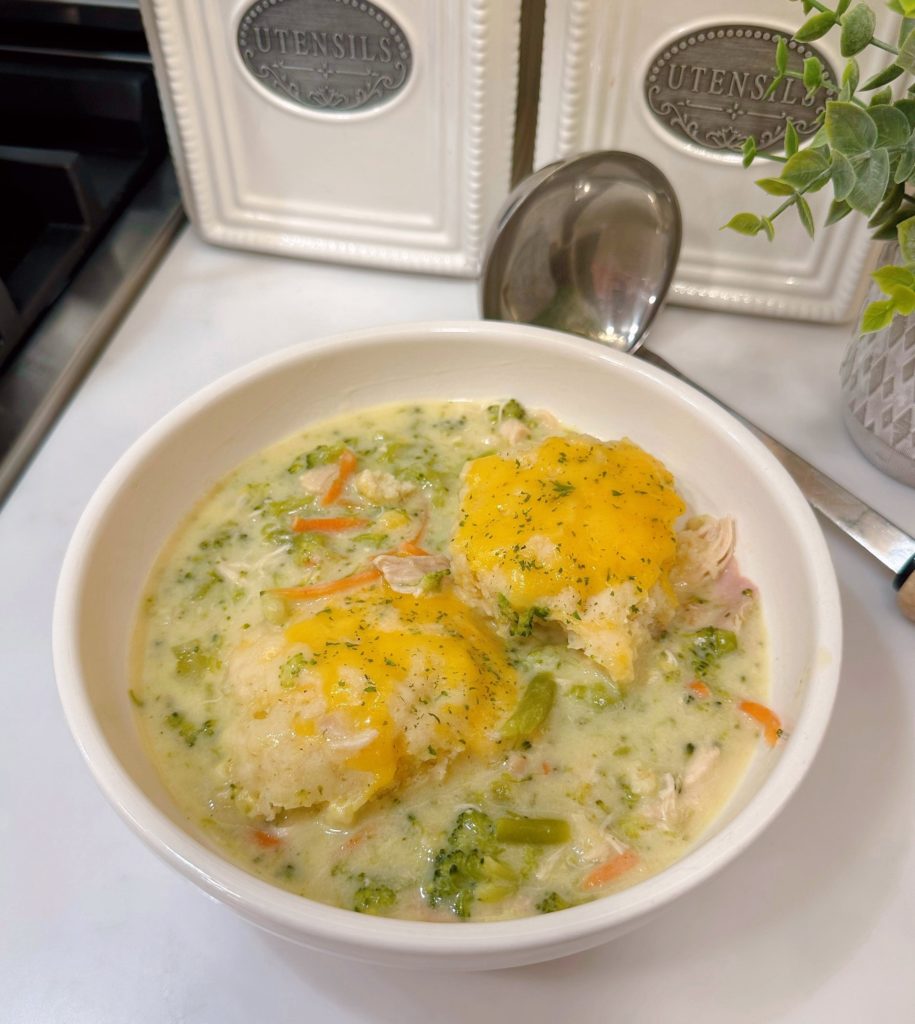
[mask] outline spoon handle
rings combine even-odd
[[[906,533],[844,488],[724,403],[721,399],[705,390],[654,352],[642,348],[637,352],[638,357],[689,385],[717,403],[737,418],[756,436],[783,465],[813,507],[861,545],[895,573],[894,586],[898,593],[898,605],[908,618],[915,621],[915,539]]]

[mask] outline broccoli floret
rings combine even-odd
[[[216,723],[215,719],[207,719],[200,726],[196,726],[179,711],[173,711],[165,717],[164,721],[167,726],[177,732],[180,737],[184,740],[188,747],[193,747],[201,735],[210,737],[214,735]]]
[[[447,847],[440,849],[434,858],[432,882],[425,890],[426,899],[431,906],[447,905],[456,916],[463,918],[469,917],[474,900],[493,902],[503,898],[513,892],[518,882],[514,871],[500,860],[501,848],[496,844],[494,824],[489,816],[480,811],[471,809],[460,812],[449,837]]]
[[[353,908],[356,912],[376,915],[381,914],[392,907],[396,900],[396,892],[388,886],[372,881],[364,875],[360,875],[360,885],[354,895]]]
[[[299,652],[289,657],[279,668],[279,679],[281,687],[289,689],[295,687],[299,676],[307,664],[307,660],[304,652]]]
[[[487,411],[491,421],[495,426],[506,419],[516,419],[521,421],[525,421],[527,415],[526,411],[520,402],[512,398],[501,404],[495,404],[487,407]]]
[[[534,606],[522,612],[515,610],[504,594],[499,594],[497,598],[498,606],[509,627],[509,634],[514,637],[526,637],[532,634],[535,618],[545,619],[549,617],[549,609],[541,607]]]
[[[344,449],[343,442],[327,445],[319,445],[308,452],[299,454],[286,470],[291,475],[299,474],[304,470],[328,464],[338,460]]]
[[[710,669],[714,667],[722,656],[737,650],[738,644],[736,634],[729,630],[708,626],[689,635],[691,639],[690,648],[693,664],[693,670],[697,676],[702,677],[706,676]]]
[[[222,665],[214,650],[218,645],[214,637],[214,643],[209,647],[199,640],[193,640],[173,646],[172,650],[175,660],[175,671],[178,676],[188,679],[197,679],[211,671],[217,671]]]
[[[536,905],[536,909],[541,913],[550,913],[571,907],[574,905],[566,900],[555,891],[551,891],[544,896]]]

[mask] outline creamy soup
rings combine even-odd
[[[562,910],[640,881],[683,855],[725,803],[760,740],[776,743],[782,730],[766,702],[766,651],[758,594],[737,568],[735,523],[687,508],[671,475],[657,459],[627,439],[597,441],[512,402],[434,402],[377,408],[319,425],[248,460],[201,502],[159,558],[139,617],[131,695],[153,758],[176,801],[214,846],[253,874],[295,893],[355,911],[425,920],[492,920]]]

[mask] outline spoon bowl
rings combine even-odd
[[[575,333],[629,352],[642,343],[669,287],[678,258],[682,234],[680,208],[670,182],[655,166],[639,156],[615,150],[583,154],[548,165],[523,181],[507,199],[493,229],[484,259],[481,298],[484,318],[530,323]]]

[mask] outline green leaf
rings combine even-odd
[[[868,226],[873,228],[881,225],[892,215],[896,213],[902,201],[905,190],[904,185],[900,184],[895,184],[889,191],[869,221]]]
[[[851,213],[852,209],[846,201],[835,200],[831,204],[824,225],[829,226],[839,221]]]
[[[905,73],[904,69],[895,63],[889,65],[884,69],[873,76],[860,86],[860,91],[869,91],[880,87],[890,83]]]
[[[915,129],[915,99],[899,99],[894,104],[895,108],[903,113],[909,122],[910,128]]]
[[[899,47],[899,52],[894,62],[903,67],[905,71],[911,74],[915,74],[915,29],[912,29],[908,34]]]
[[[871,96],[868,106],[871,108],[891,104],[892,100],[892,90],[887,86]]]
[[[857,89],[860,76],[860,71],[858,63],[854,58],[848,60],[843,71],[841,84],[848,89],[849,93],[854,93]]]
[[[893,106],[887,105],[878,107],[870,111],[870,115],[877,127],[877,133],[876,146],[880,147],[895,148],[904,147],[911,133],[907,117]]]
[[[807,148],[821,148],[830,146],[827,134],[824,127],[821,126],[810,140]]]
[[[783,74],[777,74],[773,79],[763,94],[763,99],[767,99],[773,95],[784,80],[786,76]]]
[[[785,143],[784,147],[786,155],[790,157],[797,153],[799,146],[799,138],[797,130],[792,120],[789,118],[786,123],[785,138]]]
[[[819,59],[815,57],[807,57],[803,63],[803,70],[802,79],[808,95],[812,95],[821,87],[823,80],[823,66]]]
[[[794,194],[796,190],[791,184],[779,178],[768,177],[759,179],[754,183],[769,195],[782,197]]]
[[[900,209],[878,228],[873,230],[871,236],[875,240],[898,241],[898,225],[911,216],[911,209]]]
[[[846,102],[831,101],[826,104],[824,125],[831,147],[849,155],[866,152],[874,146],[877,136],[877,128],[868,112],[862,109],[855,104]]]
[[[788,61],[788,48],[784,38],[779,35],[776,40],[775,64],[776,70],[780,76],[784,76],[787,69]]]
[[[800,42],[809,42],[821,38],[836,24],[836,17],[832,12],[828,11],[814,15],[804,22],[794,34],[794,39]]]
[[[910,136],[906,147],[901,154],[894,173],[894,181],[897,183],[903,183],[909,180],[915,170],[915,136]]]
[[[903,17],[900,22],[899,29],[897,35],[897,47],[903,43],[905,39],[915,26],[915,18],[911,17]],[[911,13],[915,14],[915,10]]]
[[[748,136],[743,145],[742,150],[743,159],[742,163],[745,168],[750,166],[757,154],[757,148],[754,136]],[[915,101],[912,101],[914,106]]]
[[[860,330],[862,334],[873,333],[886,327],[891,323],[894,315],[894,308],[892,300],[880,300],[870,303],[863,312]]]
[[[799,216],[804,227],[811,238],[815,236],[815,228],[812,213],[808,203],[801,194],[796,196],[796,204]]]
[[[897,231],[897,237],[902,255],[905,262],[910,264],[915,262],[915,217],[910,217],[898,224]]]
[[[737,214],[726,224],[720,230],[730,229],[744,235],[755,236],[763,227],[762,221],[760,217],[752,213],[745,212]]]
[[[886,149],[876,149],[861,165],[857,172],[856,184],[847,198],[848,203],[855,209],[869,216],[874,212],[884,197],[889,178],[889,157]]]
[[[841,18],[840,52],[843,57],[851,57],[865,49],[873,39],[876,22],[876,16],[873,10],[865,3],[858,3]]]
[[[847,198],[854,187],[856,179],[855,171],[847,157],[835,149],[831,154],[832,180],[836,200],[841,201]]]
[[[900,286],[911,288],[915,283],[915,275],[905,267],[889,264],[872,272],[871,277],[885,294],[890,295],[892,288]]]
[[[839,0],[836,6],[835,15],[840,18],[843,15],[850,5],[851,0]]]
[[[890,295],[896,312],[905,316],[909,316],[915,309],[915,290],[909,287],[900,285],[892,289]]]
[[[780,178],[796,189],[807,189],[815,187],[814,183],[828,170],[829,164],[822,151],[818,149],[804,149],[789,158],[782,170]],[[825,184],[825,179],[821,184]]]

